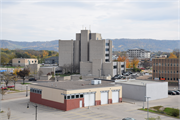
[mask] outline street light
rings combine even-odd
[[[148,99],[152,97],[149,97],[145,96],[146,99],[147,97],[147,120],[149,120],[149,104]]]
[[[144,108],[144,99],[143,101],[143,110]],[[140,82],[143,84],[144,86],[144,82]]]
[[[28,97],[28,85],[26,85],[26,97]]]
[[[34,108],[36,109],[35,114],[35,120],[37,120],[37,106],[38,108],[37,104],[32,106],[36,107]],[[29,108],[29,102],[27,105],[27,108]]]

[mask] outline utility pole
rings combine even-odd
[[[147,120],[149,120],[149,103],[148,99],[152,97],[149,97],[145,96],[147,99]]]

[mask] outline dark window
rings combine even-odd
[[[166,78],[165,79],[166,81]]]
[[[172,64],[171,65],[172,67]]]
[[[178,74],[178,71],[177,72]]]
[[[36,61],[35,62],[36,64]]]
[[[172,81],[172,78],[171,79]]]
[[[40,95],[42,93],[41,89],[40,91]]]
[[[32,62],[33,64],[33,61]]]
[[[76,95],[76,98],[79,98],[79,95]]]
[[[168,79],[169,81],[169,78]]]
[[[83,94],[82,95],[81,93],[80,98],[83,98]]]
[[[175,77],[174,80],[175,82]]]
[[[109,59],[104,60],[107,62],[109,62]]]
[[[67,99],[70,99],[70,96],[67,96]]]
[[[66,99],[66,96],[64,96],[64,99]]]
[[[117,66],[114,66],[114,69],[117,69]]]
[[[178,82],[178,77],[177,80]]]
[[[178,62],[177,65],[178,67]]]
[[[109,46],[109,43],[106,43],[106,46]]]
[[[121,65],[121,67],[124,67],[124,65]]]
[[[106,48],[106,51],[109,51],[109,48]]]
[[[20,63],[20,61],[17,62]]]
[[[155,70],[152,71],[155,72]]]
[[[71,99],[74,99],[74,95],[71,95]]]
[[[105,54],[105,56],[109,56],[109,54]]]

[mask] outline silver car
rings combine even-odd
[[[121,120],[135,120],[137,119],[126,117],[128,118],[124,118]]]

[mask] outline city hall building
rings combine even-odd
[[[126,66],[125,62],[113,62],[112,57],[112,42],[113,41],[109,40],[102,39],[101,34],[97,33],[93,33],[92,34],[90,30],[81,30],[81,33],[76,33],[76,40],[59,40],[59,66],[63,68],[65,66],[70,66],[72,70],[77,71],[83,76],[91,75],[94,77],[106,76],[110,75],[113,76],[117,74],[122,74],[122,72],[126,71]]]
[[[155,79],[164,80],[170,82],[178,82],[178,81],[180,78],[180,72],[179,74],[180,69],[179,65],[180,61],[180,59],[176,58],[156,58],[152,60],[153,70],[153,80]]]
[[[122,87],[119,85],[111,84],[111,82],[98,80],[93,80],[91,81],[79,81],[59,82],[55,83],[55,82],[42,83],[38,84],[31,84],[30,87],[30,102],[34,102],[35,103],[40,104],[58,109],[66,111],[78,108],[92,106],[102,105],[116,103],[122,102]]]

